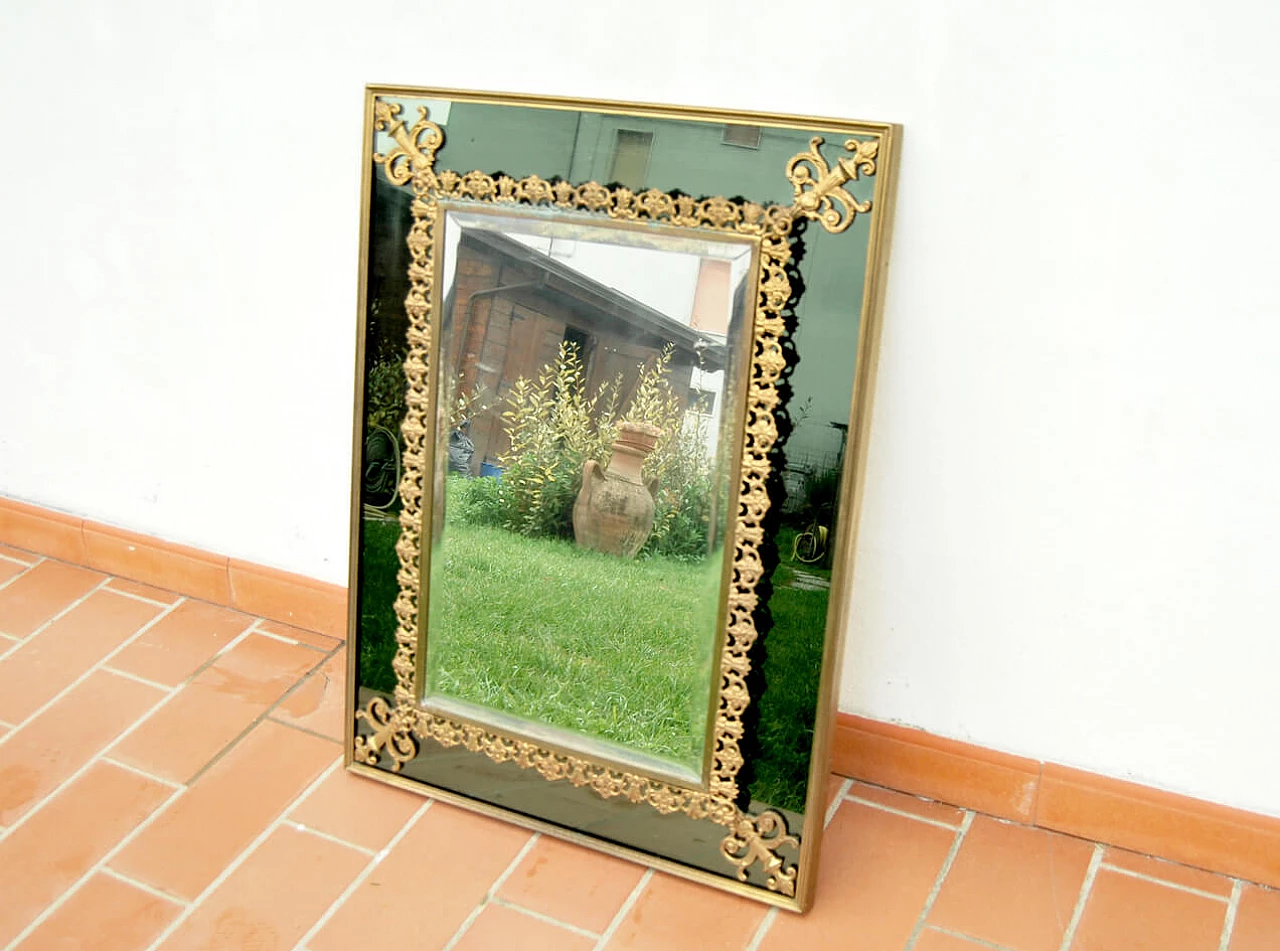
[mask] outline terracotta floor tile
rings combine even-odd
[[[945,823],[958,828],[964,817],[964,811],[953,806],[875,786],[856,782],[847,795],[882,805],[927,819]]]
[[[252,624],[255,619],[227,608],[189,599],[174,609],[113,659],[110,666],[170,686],[176,686],[190,677],[195,671]]]
[[[338,746],[265,720],[199,778],[190,789],[111,861],[112,868],[150,886],[187,900],[194,900],[235,856],[245,849],[320,773],[341,755]]]
[[[756,932],[767,911],[766,905],[663,874],[655,874],[621,923],[606,947],[610,951],[738,951],[745,948]]]
[[[1093,854],[1092,844],[1061,835],[976,815],[929,916],[928,923],[1023,951],[1058,951]]]
[[[0,825],[10,826],[37,802],[83,765],[165,695],[161,690],[105,672],[95,672],[22,728],[0,748]]]
[[[160,947],[164,951],[206,951],[210,949],[284,951],[294,946],[366,865],[368,858],[359,852],[306,833],[287,828],[277,829],[222,883]],[[382,922],[368,922],[364,940],[350,948],[392,947],[381,941]],[[407,918],[415,918],[406,905],[397,910]]]
[[[765,951],[818,951],[855,948],[859,951],[900,951],[905,946],[956,836],[949,830],[848,801],[841,806],[824,836],[814,905],[806,915],[779,914],[760,947]]]
[[[180,907],[99,872],[88,881],[50,917],[34,930],[18,947],[17,951],[125,951],[145,948],[180,912]]]
[[[155,617],[163,609],[107,591],[97,591],[38,635],[31,638],[0,663],[0,720],[18,724],[100,661],[129,636]]]
[[[22,637],[32,633],[59,612],[84,595],[105,579],[101,574],[55,561],[44,561],[0,591],[0,631]]]
[[[162,803],[173,791],[168,787],[112,765],[98,763],[0,843],[0,935],[0,943],[8,943],[52,902]]]
[[[543,836],[504,883],[497,896],[517,905],[594,932],[603,932],[639,882],[644,872],[644,867],[552,838]]]
[[[927,928],[922,931],[913,951],[979,951],[990,946],[958,936],[941,932]]]
[[[1106,849],[1103,858],[1105,864],[1214,894],[1226,898],[1230,896],[1233,886],[1231,879],[1221,875],[1117,848],[1111,847]]]
[[[27,570],[29,566],[6,559],[0,558],[0,586],[6,582]]]
[[[113,752],[113,757],[175,782],[186,783],[264,712],[319,660],[315,651],[251,634],[183,687],[170,702],[122,742]]]
[[[591,951],[596,940],[501,906],[489,905],[481,913],[454,947],[456,951]]]
[[[1273,951],[1280,946],[1280,892],[1247,884],[1242,890],[1229,951]]]
[[[307,946],[312,951],[347,951],[368,946],[371,928],[380,947],[436,949],[448,941],[527,842],[531,834],[516,827],[434,802]],[[424,914],[405,913],[406,908],[424,908]]]
[[[165,604],[173,604],[183,596],[175,592],[122,578],[112,578],[108,583],[107,587]]]
[[[0,556],[30,565],[35,563],[42,557],[32,552],[31,552],[0,543]]]
[[[306,799],[292,810],[289,820],[375,851],[383,849],[424,802],[423,797],[380,783],[356,776],[339,768],[328,776]]]
[[[283,699],[272,715],[274,719],[341,741],[345,719],[345,697],[346,651],[344,646],[320,668],[303,681],[299,687]]]
[[[285,637],[316,648],[327,653],[337,647],[343,641],[337,638],[274,621],[264,620],[259,624],[259,629],[280,636]]]
[[[1190,894],[1102,869],[1098,872],[1070,951],[1217,951],[1227,905],[1223,902]]]

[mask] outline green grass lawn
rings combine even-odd
[[[697,564],[658,558],[627,560],[581,549],[566,541],[528,538],[497,528],[449,523],[432,558],[428,619],[428,691],[619,744],[699,770],[704,748],[721,563],[717,555]]]
[[[751,799],[794,811],[803,811],[822,656],[828,595],[822,591],[807,591],[789,587],[794,572],[786,560],[791,548],[779,539],[784,561],[773,571],[774,592],[768,604],[773,623],[765,638],[764,689],[757,699],[760,715],[755,777],[748,790]],[[582,682],[581,675],[595,670],[590,657],[571,645],[585,640],[585,629],[567,631],[570,645],[542,645],[557,664],[578,671],[575,690],[586,686],[591,697],[613,696],[609,702],[580,705],[601,715],[606,724],[619,722],[628,709],[636,720],[648,720],[645,692],[676,711],[692,709],[673,700],[694,695],[686,677],[704,662],[689,654],[656,660],[663,637],[656,637],[646,654],[656,672],[666,666],[668,674],[650,678],[657,686],[634,688],[632,647],[607,637],[593,640],[592,652],[606,645],[625,675],[614,681],[611,693],[603,690],[603,680]],[[391,661],[395,652],[393,604],[398,590],[395,545],[400,529],[395,521],[365,519],[361,555],[361,617],[359,637],[359,681],[362,686],[389,693],[396,683]],[[510,635],[512,624],[531,609],[484,609],[489,615],[507,613],[507,635],[489,634],[482,652],[490,657],[485,690],[505,691],[503,658],[509,656],[527,672],[538,666],[525,660],[539,642]],[[569,578],[569,573],[545,570],[533,579],[549,598]],[[558,543],[533,542],[557,546],[567,565],[580,558],[613,560]],[[659,590],[664,597],[647,599],[645,608],[665,612],[676,603],[670,591]],[[581,611],[601,612],[606,610],[599,597],[583,591]],[[473,587],[479,583],[479,569],[472,568],[470,593],[458,595],[473,606],[483,598]],[[658,560],[630,564],[660,571],[703,566],[675,565]],[[829,578],[829,573],[816,566],[800,565],[805,572]],[[544,682],[543,700],[557,693]],[[529,542],[495,529],[505,540]],[[701,735],[686,725],[683,736]],[[674,683],[686,683],[683,695]],[[461,683],[473,675],[458,676]]]

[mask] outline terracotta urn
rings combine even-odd
[[[646,458],[653,450],[662,433],[661,428],[645,423],[621,422],[607,470],[595,460],[588,460],[584,466],[582,485],[573,510],[575,542],[581,547],[626,558],[633,558],[649,538],[654,522],[657,479],[643,480],[641,473]]]

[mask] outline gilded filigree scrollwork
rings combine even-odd
[[[376,766],[386,753],[395,772],[417,755],[419,738],[475,752],[599,794],[715,822],[729,829],[720,849],[743,882],[758,862],[768,890],[794,897],[798,870],[778,850],[799,845],[782,815],[770,809],[753,816],[738,808],[744,715],[752,700],[747,684],[756,634],[757,586],[765,574],[760,552],[768,507],[769,455],[777,439],[778,380],[785,368],[783,311],[793,296],[786,270],[791,259],[790,234],[798,217],[816,220],[832,232],[842,231],[871,204],[856,201],[842,185],[875,171],[877,142],[849,139],[844,148],[854,154],[829,167],[819,150],[822,138],[811,139],[811,151],[793,157],[784,169],[796,192],[793,206],[768,206],[716,197],[701,200],[651,189],[641,192],[589,182],[578,185],[531,176],[520,179],[474,171],[463,174],[433,167],[445,137],[424,106],[411,129],[399,117],[400,105],[376,99],[373,126],[395,141],[395,149],[374,156],[394,184],[411,184],[413,223],[409,236],[408,353],[404,365],[408,386],[402,465],[399,556],[394,704],[376,697],[356,714],[370,729],[355,739],[355,759]],[[425,496],[428,490],[429,376],[437,205],[442,200],[549,207],[604,215],[619,221],[647,221],[754,237],[760,250],[751,375],[747,394],[734,570],[727,597],[727,627],[721,660],[710,778],[706,789],[685,787],[546,748],[528,740],[424,710],[418,704],[415,680]]]
[[[742,814],[733,822],[730,834],[721,842],[721,851],[725,858],[738,867],[737,879],[746,881],[748,867],[759,861],[766,876],[766,888],[788,896],[794,896],[797,871],[795,867],[784,862],[777,850],[786,845],[798,847],[798,840],[787,833],[785,820],[777,811],[767,810],[755,816]]]
[[[870,200],[859,202],[843,187],[847,182],[857,180],[863,175],[874,176],[879,145],[877,140],[848,139],[844,144],[844,149],[854,154],[849,157],[839,157],[834,168],[829,166],[820,149],[825,140],[815,135],[810,141],[810,151],[793,156],[786,165],[785,172],[794,189],[796,213],[819,222],[829,232],[839,233],[847,229],[857,215],[867,213],[871,207]]]

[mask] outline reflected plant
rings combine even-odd
[[[398,360],[385,360],[373,364],[367,372],[365,403],[367,428],[384,427],[399,437],[401,424],[406,413],[406,392],[408,386],[402,363]]]
[[[573,538],[572,509],[580,489],[584,462],[592,458],[607,468],[620,421],[652,424],[663,431],[647,460],[642,475],[658,480],[654,528],[641,554],[658,554],[693,560],[707,555],[711,491],[711,461],[706,450],[707,424],[704,418],[686,411],[670,382],[673,349],[670,345],[641,368],[630,399],[623,406],[621,376],[602,384],[593,394],[586,393],[585,371],[575,342],[561,343],[555,361],[545,366],[535,379],[518,378],[508,392],[502,417],[510,446],[499,458],[505,470],[500,484],[493,488],[487,511],[502,511],[501,526],[528,536]]]
[[[555,362],[545,366],[534,381],[521,376],[510,388],[503,417],[510,447],[499,459],[504,468],[501,490],[506,515],[503,527],[531,536],[572,537],[572,508],[580,487],[582,466],[588,458],[601,458],[616,431],[615,420],[598,415],[597,406],[617,403],[605,391],[613,387],[608,383],[590,398],[585,393],[584,371],[575,342],[562,341]]]

